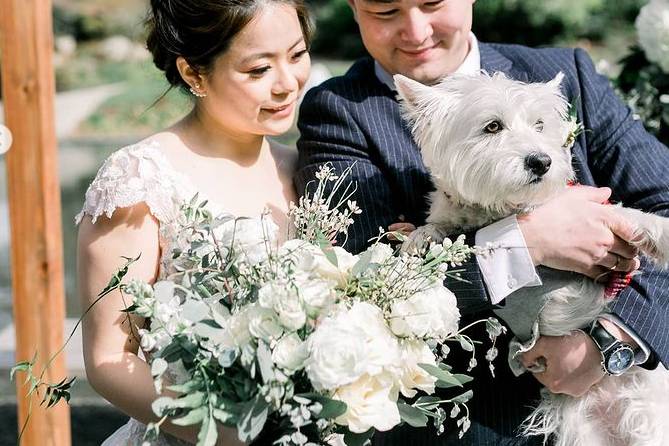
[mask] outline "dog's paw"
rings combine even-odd
[[[428,224],[417,229],[409,234],[406,238],[401,247],[401,252],[403,252],[414,255],[422,253],[429,247],[431,243],[442,243],[444,236],[437,226],[432,224]]]

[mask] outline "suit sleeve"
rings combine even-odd
[[[575,57],[581,88],[583,115],[590,167],[596,183],[601,186],[608,186],[613,190],[612,199],[629,207],[669,217],[669,149],[645,131],[641,122],[634,119],[632,112],[617,96],[606,78],[597,74],[589,57],[583,50],[576,50]],[[612,310],[649,345],[654,354],[649,366],[654,366],[659,359],[665,366],[669,366],[669,272],[660,269],[642,260],[641,274],[634,277],[631,285],[624,290],[613,304]]]
[[[317,86],[308,92],[302,103],[298,124],[301,136],[297,144],[299,154],[298,167],[294,179],[297,192],[302,195],[308,190],[318,168],[325,163],[330,163],[339,173],[351,167],[351,181],[357,185],[353,198],[362,210],[362,214],[356,215],[349,231],[345,246],[351,252],[361,252],[368,246],[370,239],[378,235],[381,227],[385,231],[389,225],[398,221],[403,211],[394,196],[380,157],[371,146],[363,129],[353,116],[345,99],[331,91]],[[478,312],[492,307],[474,256],[464,265],[461,275],[463,281],[449,279],[446,284],[458,297],[460,309],[463,314]],[[474,244],[474,234],[468,234],[467,243]]]

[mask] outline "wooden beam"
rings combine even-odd
[[[30,360],[37,350],[38,358],[35,373],[39,373],[48,358],[60,348],[63,342],[63,320],[65,316],[60,195],[57,165],[57,146],[53,110],[55,86],[52,58],[53,45],[51,0],[0,0],[0,52],[2,59],[2,83],[6,125],[13,134],[14,144],[7,154],[9,209],[11,232],[11,258],[13,307],[16,330],[16,361]],[[64,402],[49,410],[39,406],[40,397],[32,402],[32,414],[22,440],[23,445],[67,445],[71,444],[69,408]],[[20,373],[17,379],[18,423],[20,428],[28,415],[27,388],[22,385],[24,376]],[[52,363],[44,378],[48,382],[57,382],[66,376],[64,353]]]

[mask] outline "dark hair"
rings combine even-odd
[[[164,72],[169,84],[189,88],[177,70],[176,59],[182,55],[192,68],[204,74],[211,69],[216,58],[227,50],[235,37],[255,16],[262,6],[272,3],[281,3],[293,6],[296,10],[305,40],[309,44],[312,33],[312,25],[307,8],[302,0],[152,0],[146,23],[148,29],[147,46],[152,55],[155,66]]]

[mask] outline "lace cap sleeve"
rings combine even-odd
[[[143,202],[147,204],[152,214],[162,223],[167,222],[174,218],[184,200],[185,186],[184,181],[172,168],[159,150],[157,142],[152,141],[125,147],[112,154],[104,163],[86,192],[83,208],[75,218],[75,224],[79,224],[85,215],[90,215],[94,224],[101,215],[111,218],[115,209],[127,207]]]

